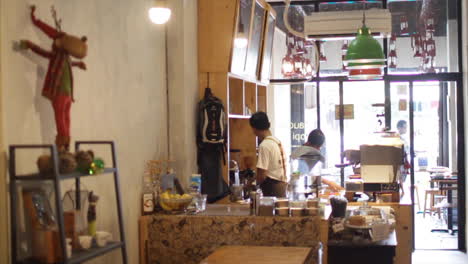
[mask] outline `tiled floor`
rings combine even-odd
[[[446,264],[444,263],[451,264],[468,264],[468,256],[464,253],[459,251],[445,250],[416,250],[413,254],[412,259],[414,264]]]
[[[453,235],[447,233],[439,232],[431,232],[431,229],[446,229],[447,225],[445,221],[439,218],[435,215],[431,215],[427,214],[424,218],[422,213],[421,213],[415,215],[415,249],[458,249],[458,238],[457,234]]]
[[[424,199],[425,189],[430,188],[428,182],[428,181],[415,182],[417,183],[419,191],[418,190],[420,206],[415,205],[414,225],[415,231],[415,249],[432,249],[436,250],[443,249],[451,249],[455,250],[458,249],[458,238],[457,234],[453,235],[441,232],[431,232],[432,229],[447,229],[447,210],[443,209],[442,216],[440,220],[437,214],[428,214],[427,212],[424,218],[422,212],[424,205]],[[427,205],[429,207],[430,200],[428,196]]]

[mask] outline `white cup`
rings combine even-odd
[[[89,249],[91,247],[92,243],[92,241],[93,237],[88,235],[84,235],[86,236],[79,236],[78,238],[79,244],[82,249]]]
[[[111,233],[104,231],[97,231],[96,234],[95,239],[96,237],[96,242],[99,247],[104,247],[107,243],[108,242],[112,239],[112,237]]]

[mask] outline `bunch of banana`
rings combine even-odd
[[[159,203],[160,203],[161,208],[162,208],[167,211],[179,210],[184,209],[185,206],[189,204],[192,197],[191,195],[187,194],[179,195],[181,194],[173,194],[171,190],[169,189],[168,189],[160,195]],[[182,202],[181,199],[184,199],[188,201],[186,201],[182,200]]]

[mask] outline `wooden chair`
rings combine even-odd
[[[425,190],[424,202],[424,206],[423,217],[425,217],[426,212],[429,211],[429,213],[435,212],[439,212],[438,213],[440,219],[440,208],[435,208],[434,205],[434,196],[436,195],[440,195],[441,193],[439,189],[437,188],[431,188],[433,189],[429,189]],[[427,201],[429,195],[430,203],[429,209],[427,206]]]

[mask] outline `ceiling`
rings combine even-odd
[[[448,19],[456,19],[456,6],[457,0],[421,0],[417,1],[413,0],[388,0],[388,8],[392,14],[392,31],[398,35],[400,28],[400,18],[405,15],[408,19],[410,32],[414,32],[418,30],[420,16],[422,9],[425,4],[429,4],[431,9],[434,14],[436,29],[435,36],[446,36]],[[315,11],[317,4],[320,12],[333,11],[343,11],[360,10],[364,9],[364,1],[344,1],[336,0],[332,2],[325,0],[295,0],[288,14],[290,25],[297,31],[303,31],[304,23],[304,16],[311,16]],[[283,13],[285,4],[283,0],[266,0],[271,3],[277,13],[277,26],[287,33],[283,20]],[[382,1],[378,0],[369,0],[365,2],[365,9],[376,8],[382,8]]]

